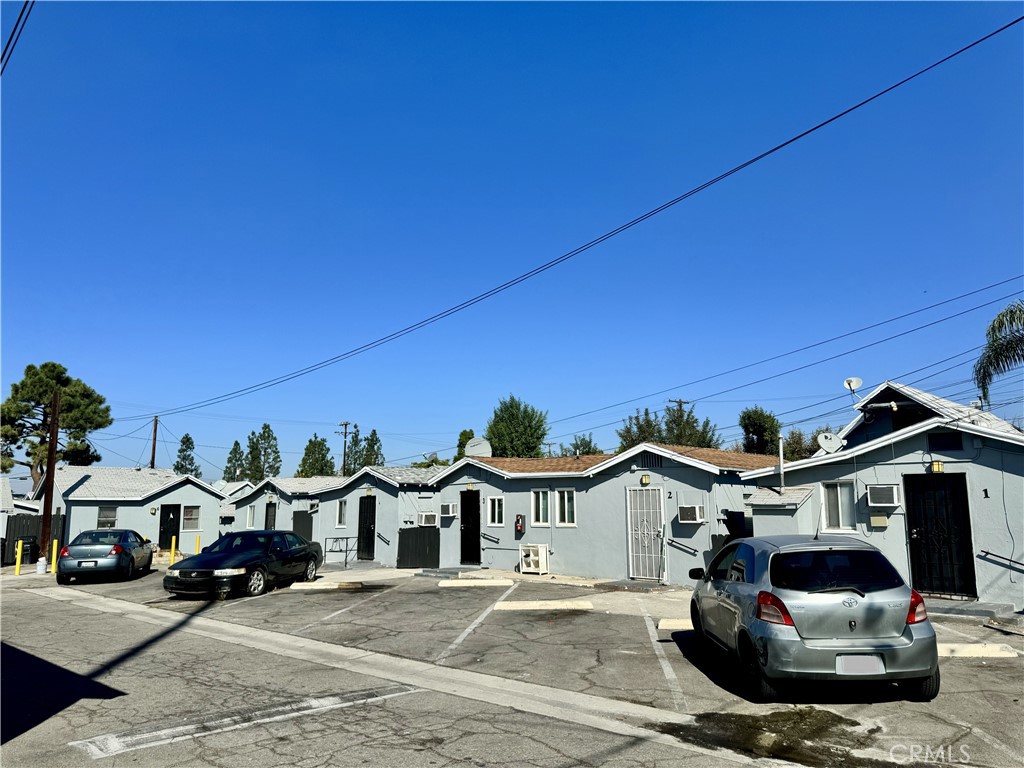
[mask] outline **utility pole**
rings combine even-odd
[[[551,447],[556,443],[552,442],[546,442],[542,443],[547,447],[547,457],[550,458],[552,457]]]
[[[344,477],[347,467],[347,440],[348,428],[351,422],[345,421],[341,422],[337,425],[343,427],[343,432],[335,431],[335,434],[343,435],[343,457],[340,475]]]
[[[49,543],[51,534],[52,510],[54,490],[54,481],[58,435],[59,430],[60,391],[58,387],[54,392],[50,410],[50,425],[46,472],[44,483],[44,499],[40,543],[40,550],[45,555],[49,550]],[[52,563],[54,573],[56,571],[56,563]]]
[[[668,399],[667,402],[676,404],[681,410],[683,405],[690,404],[690,401],[679,399]]]
[[[155,470],[155,462],[158,428],[158,416],[154,416],[152,446],[150,468]]]

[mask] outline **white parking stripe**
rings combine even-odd
[[[526,611],[549,610],[581,610],[588,611],[593,609],[592,603],[587,600],[542,600],[538,601],[508,601],[495,604],[493,608],[497,611]]]
[[[499,599],[480,614],[477,618],[466,630],[461,633],[459,637],[440,654],[435,661],[436,664],[443,665],[450,654],[461,645],[461,644],[489,614],[495,607],[499,603],[503,600],[517,588],[518,583],[513,583]]]
[[[365,692],[306,700],[293,704],[280,706],[249,713],[228,715],[215,720],[156,730],[121,734],[108,734],[81,741],[72,741],[69,745],[83,750],[93,759],[110,757],[127,752],[155,747],[208,735],[227,732],[265,723],[277,722],[311,714],[319,714],[327,711],[383,701],[392,698],[418,692],[422,690],[403,686],[390,686],[367,697]]]
[[[648,612],[646,607],[641,601],[637,600],[643,614],[646,627],[660,665],[673,697],[677,711],[688,712],[688,705],[678,679],[665,653],[653,621]]]
[[[344,608],[334,612],[314,622],[308,624],[296,630],[295,633],[300,633],[313,627],[321,623],[325,622],[381,595],[392,590],[383,590],[354,603]],[[399,585],[391,589],[400,589]]]

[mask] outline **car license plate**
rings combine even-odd
[[[885,667],[881,655],[872,655],[850,654],[848,655],[837,655],[836,660],[836,673],[844,675],[872,675],[885,673]]]
[[[95,567],[98,563],[95,561],[83,561],[79,563],[79,567],[86,568],[91,567]]]

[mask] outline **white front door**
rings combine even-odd
[[[662,492],[660,488],[627,488],[627,514],[629,533],[629,578],[661,580],[663,573],[663,524]]]

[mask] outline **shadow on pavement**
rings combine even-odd
[[[780,687],[778,693],[778,702],[801,704],[839,704],[874,703],[904,700],[903,692],[895,683],[881,682],[844,682],[824,681],[790,684]],[[671,633],[672,640],[686,659],[714,685],[736,696],[753,701],[748,680],[737,660],[712,642],[699,640],[693,630]]]

